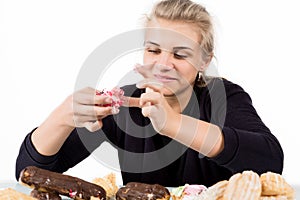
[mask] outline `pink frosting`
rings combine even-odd
[[[102,105],[106,107],[108,106],[111,106],[117,108],[119,108],[124,102],[124,91],[121,89],[116,87],[114,88],[113,89],[109,91],[109,90],[96,91],[96,95],[103,95],[110,96],[112,99],[112,103],[110,104],[106,104]]]
[[[201,193],[203,191],[207,189],[208,188],[203,185],[187,185],[184,190],[184,194],[187,195],[197,195]]]

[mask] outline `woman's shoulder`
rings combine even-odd
[[[213,100],[210,98],[217,99],[227,99],[227,100],[232,97],[237,96],[240,98],[244,97],[245,98],[249,99],[250,97],[248,93],[243,89],[243,87],[236,83],[225,78],[221,77],[207,77],[205,86],[197,87],[196,91],[198,98],[206,99],[208,97],[209,101]]]
[[[211,106],[216,105],[221,106],[221,107],[227,104],[228,107],[229,103],[231,105],[242,105],[240,104],[248,105],[252,104],[252,100],[250,96],[243,88],[243,87],[236,83],[225,78],[221,77],[213,77],[208,81],[206,86],[202,88],[198,88],[197,97],[200,103],[202,102],[202,104]]]
[[[226,91],[227,95],[229,93],[241,92],[245,92],[245,91],[242,86],[237,83],[234,82],[227,79],[223,77],[209,77],[207,83],[208,81],[207,88],[210,90],[218,90],[222,89]]]

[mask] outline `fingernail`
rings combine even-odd
[[[144,88],[144,85],[148,82],[144,79],[136,83],[136,87],[139,88]]]
[[[154,90],[148,87],[146,87],[145,92],[147,93],[155,91]]]
[[[141,88],[141,84],[140,83],[136,83],[136,87],[139,88]]]

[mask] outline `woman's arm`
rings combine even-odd
[[[25,167],[30,166],[35,166],[53,171],[62,173],[66,171],[90,155],[90,152],[86,148],[82,142],[77,132],[77,129],[73,129],[73,130],[68,137],[60,149],[56,154],[47,156],[39,153],[34,146],[31,139],[32,134],[34,130],[26,136],[20,148],[18,156],[16,162],[16,172],[15,170],[16,179],[18,180],[20,173]]]
[[[283,153],[280,145],[276,138],[264,124],[256,112],[249,96],[243,89],[238,86],[227,81],[217,81],[214,86],[204,95],[199,98],[215,95],[213,100],[209,98],[205,100],[205,105],[200,109],[205,109],[209,116],[210,122],[203,121],[189,116],[177,113],[167,104],[162,95],[157,92],[151,94],[147,94],[141,97],[142,104],[145,109],[144,114],[150,118],[155,129],[163,135],[170,137],[208,157],[210,159],[234,172],[242,171],[248,169],[252,169],[259,173],[270,171],[281,173],[283,166]],[[216,84],[224,84],[225,90],[225,97],[221,95],[220,88]],[[146,105],[145,102],[151,102],[151,106]],[[212,102],[217,102],[212,105]]]
[[[48,156],[57,153],[63,144],[66,139],[75,127],[85,127],[92,132],[99,130],[102,126],[102,119],[108,115],[113,114],[112,107],[107,107],[97,106],[108,103],[111,103],[111,97],[106,96],[102,96],[96,95],[95,89],[89,88],[85,88],[67,97],[65,101],[53,111],[47,119],[33,132],[32,137],[32,142],[39,153],[43,154]]]
[[[56,154],[64,143],[67,138],[70,134],[74,128],[74,126],[68,124],[70,124],[71,123],[66,123],[64,117],[64,112],[65,106],[63,105],[61,106],[60,106],[52,112],[48,118],[36,129],[35,129],[31,135],[31,140],[34,146],[39,153],[46,156],[50,156]],[[66,102],[71,101],[69,100],[63,103],[66,104]]]
[[[17,159],[16,168],[16,177],[18,177],[20,170],[29,165],[33,165],[55,171],[62,172],[73,166],[90,154],[82,143],[77,133],[76,127],[83,127],[91,131],[96,131],[102,127],[102,119],[114,112],[112,108],[99,106],[107,103],[111,103],[111,97],[96,95],[95,90],[91,88],[86,88],[76,92],[68,97],[61,105],[57,107],[41,125],[26,137],[20,149],[19,155]]]
[[[175,114],[170,117],[170,121],[168,125],[162,130],[161,134],[165,135],[176,140],[192,149],[198,151],[199,153],[208,157],[213,157],[219,154],[223,150],[224,146],[224,140],[223,136],[222,131],[218,126],[207,122],[202,120],[199,120],[189,116],[181,114]]]
[[[250,96],[239,86],[228,81],[224,80],[218,84],[224,84],[226,91],[227,104],[226,105],[226,117],[224,125],[221,127],[224,138],[224,149],[216,157],[210,158],[218,164],[227,168],[234,172],[239,172],[250,168],[260,174],[268,171],[272,171],[278,173],[282,173],[284,156],[283,151],[279,142],[269,129],[263,122],[257,113],[252,103]],[[216,119],[217,123],[220,120]],[[216,93],[219,91],[213,91]],[[217,118],[217,114],[215,118]]]
[[[220,153],[223,149],[224,142],[223,139],[223,135],[221,129],[216,125],[181,113],[182,108],[180,106],[181,102],[179,103],[179,107],[175,104],[171,106],[166,99],[161,91],[162,87],[160,85],[148,84],[147,82],[143,85],[139,85],[142,87],[146,87],[146,92],[141,95],[140,101],[140,105],[142,108],[142,112],[145,117],[149,117],[152,123],[154,129],[161,134],[169,137],[176,140],[181,143],[197,151],[203,155],[210,157],[213,157]],[[197,117],[200,117],[200,113],[197,113]],[[194,102],[195,104],[199,104],[198,102]]]

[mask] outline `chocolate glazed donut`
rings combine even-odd
[[[124,187],[120,188],[116,194],[116,200],[137,200],[135,199],[144,200],[167,200],[170,198],[170,194],[167,188],[164,187],[158,184],[148,184],[136,182],[131,182],[127,184]]]
[[[90,200],[91,198],[95,199],[106,200],[106,191],[100,186],[83,180],[78,178],[42,169],[33,166],[29,166],[22,170],[19,181],[24,184],[38,191],[46,193],[58,194],[70,197],[71,198],[79,200]]]

